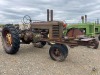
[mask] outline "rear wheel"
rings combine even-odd
[[[89,46],[88,47],[95,49],[97,49],[99,45],[99,42],[98,41],[94,39],[95,40],[93,40],[89,42]]]
[[[64,61],[68,55],[68,49],[64,46],[66,45],[57,44],[55,44],[51,46],[49,50],[50,57],[54,60],[57,61]]]
[[[2,38],[3,46],[5,50],[6,53],[10,54],[14,54],[18,52],[20,45],[20,40],[18,32],[14,27],[9,25],[10,26],[5,26],[2,31]]]
[[[100,34],[98,37],[99,41],[100,39]]]
[[[36,43],[34,43],[34,46],[38,48],[42,48],[46,45],[46,41],[40,41]]]

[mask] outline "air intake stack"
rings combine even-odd
[[[85,23],[87,23],[87,15],[85,15]]]
[[[81,16],[82,22],[83,24],[84,22],[84,16]]]
[[[53,21],[53,10],[51,10],[47,9],[47,21]]]
[[[47,21],[49,21],[49,9],[47,9]]]
[[[53,21],[53,10],[51,10],[51,21]]]
[[[99,19],[97,19],[97,24],[99,24]]]

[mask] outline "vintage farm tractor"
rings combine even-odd
[[[64,37],[68,39],[66,39],[66,43],[71,47],[80,46],[78,45],[84,46],[91,47],[89,48],[97,49],[99,45],[99,43],[97,39],[93,37],[90,38],[85,35],[83,30],[81,30],[77,28],[72,28],[68,29],[66,34],[64,34],[68,37]]]
[[[3,46],[5,50],[5,52],[9,54],[13,54],[17,53],[20,47],[20,44],[28,44],[33,43],[34,46],[40,48],[44,47],[46,44],[47,43],[52,46],[50,47],[49,52],[50,56],[53,60],[60,61],[64,61],[68,55],[68,49],[66,45],[65,45],[66,43],[70,44],[68,43],[70,42],[66,41],[70,39],[65,37],[67,36],[63,36],[63,27],[64,23],[61,21],[53,21],[53,10],[49,11],[49,8],[47,11],[47,21],[34,21],[30,18],[31,17],[27,15],[23,17],[23,21],[24,25],[28,23],[29,27],[28,29],[21,30],[18,25],[14,26],[10,24],[4,26],[2,30],[2,36]],[[97,41],[95,45],[94,43],[93,46],[98,45],[98,42]],[[94,38],[90,40],[89,41],[95,40]],[[88,45],[93,45],[91,44],[87,43]],[[51,11],[51,15],[50,13]]]

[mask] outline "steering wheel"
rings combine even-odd
[[[25,24],[30,24],[31,20],[32,21],[30,16],[29,15],[25,15],[22,20],[22,23]]]

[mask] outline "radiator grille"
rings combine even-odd
[[[53,29],[52,34],[53,38],[59,38],[59,25],[53,25]]]

